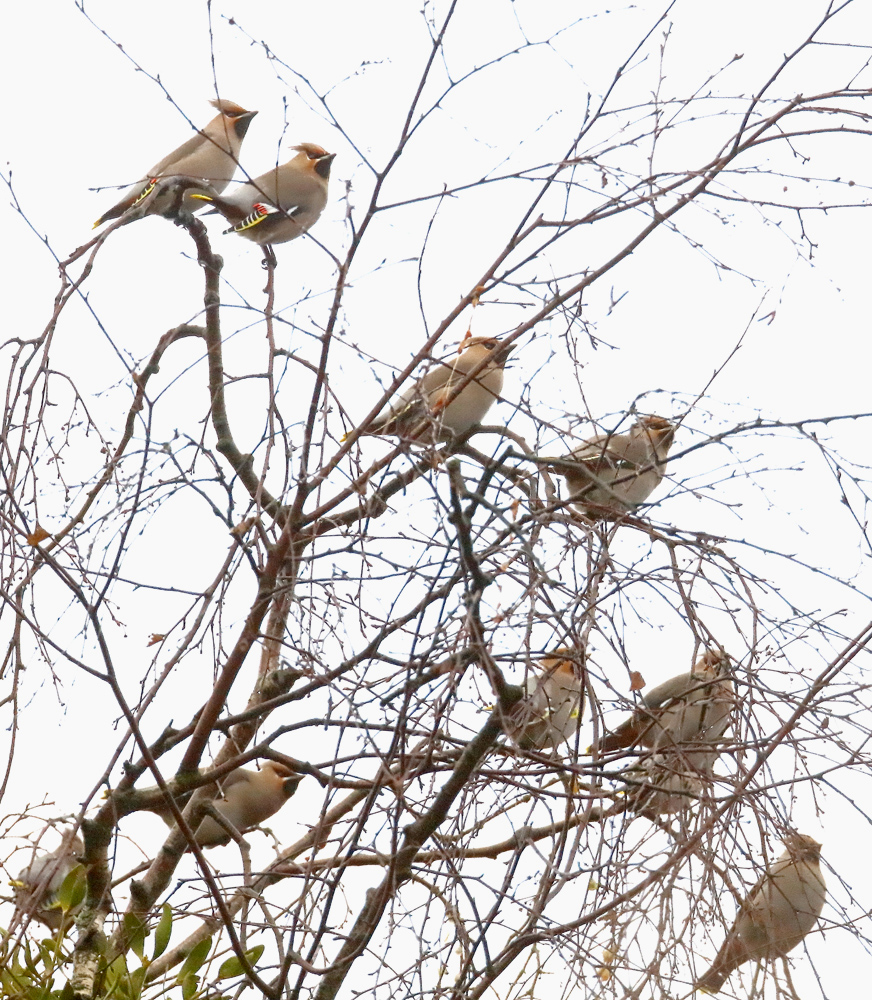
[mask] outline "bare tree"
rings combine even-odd
[[[648,391],[636,393],[637,373],[591,391],[615,347],[601,329],[622,310],[620,284],[638,261],[687,251],[704,261],[710,281],[754,268],[720,245],[716,227],[752,234],[775,227],[802,261],[814,256],[816,218],[840,210],[860,219],[862,184],[829,166],[868,139],[869,55],[850,36],[855,2],[825,5],[777,63],[756,74],[750,93],[731,91],[736,59],[675,92],[668,71],[680,13],[669,6],[631,40],[605,12],[594,26],[620,52],[605,84],[558,96],[529,82],[553,63],[569,67],[591,19],[574,17],[542,34],[521,5],[505,5],[494,40],[470,34],[476,2],[427,3],[420,17],[430,36],[410,90],[395,86],[405,111],[388,151],[369,152],[337,80],[324,85],[284,59],[278,41],[248,36],[243,15],[219,30],[259,44],[277,79],[330,123],[338,154],[330,201],[346,213],[341,247],[314,233],[259,265],[255,252],[224,263],[213,223],[178,211],[174,220],[202,277],[202,311],[142,345],[117,350],[127,377],[95,387],[92,353],[69,350],[83,323],[106,330],[105,351],[124,338],[100,313],[112,290],[103,275],[131,216],[118,220],[59,262],[60,286],[42,331],[17,331],[2,345],[8,371],[2,421],[4,686],[10,776],[19,734],[53,724],[27,707],[42,686],[78,718],[83,765],[77,787],[7,804],[5,863],[11,878],[77,828],[82,852],[62,851],[50,897],[32,867],[10,902],[0,973],[6,996],[41,997],[48,985],[74,996],[238,995],[247,984],[269,997],[399,996],[689,996],[782,836],[869,822],[863,802],[872,718],[863,666],[869,640],[867,412],[819,412],[812,388],[805,413],[773,414],[757,382],[750,410],[718,392],[724,372],[774,308],[765,293],[703,386],[673,381],[671,317],[650,317]],[[748,963],[730,979],[768,997],[804,995],[830,995],[840,970],[822,956],[851,936],[866,944],[865,902],[823,838],[830,901],[805,944],[786,962]],[[408,391],[474,335],[512,348],[503,387],[483,423],[457,434],[445,430],[445,411],[484,379],[485,361],[423,398]],[[284,781],[273,844],[235,825],[226,778],[271,762]],[[499,155],[471,133],[519,76],[543,131]],[[692,667],[708,651],[728,665],[719,726],[698,720],[680,737],[674,714],[712,711],[712,682]],[[416,409],[403,434],[371,435],[378,414],[403,391]],[[660,679],[686,674],[658,706],[648,699],[626,739],[605,741]],[[124,292],[129,317],[161,290],[146,278]],[[847,562],[823,565],[816,535],[826,523]],[[637,419],[647,434],[644,457],[634,459],[624,437]],[[55,946],[32,950],[38,918],[53,928]],[[230,846],[206,851],[203,820]],[[153,632],[145,657],[130,621]],[[159,847],[151,812],[172,825]],[[804,371],[813,387],[815,352],[805,348]],[[669,431],[662,451],[650,444],[651,428]],[[691,294],[679,272],[670,295]],[[792,469],[805,485],[781,486]]]

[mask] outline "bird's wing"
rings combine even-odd
[[[147,175],[149,178],[161,175],[167,168],[198,151],[205,143],[211,141],[199,132],[193,136],[163,158],[149,170]]]
[[[258,226],[261,233],[268,233],[280,227],[289,219],[293,219],[303,211],[303,207],[299,205],[294,205],[284,209],[278,208],[271,204],[262,201],[255,203],[250,214],[223,232],[228,233],[242,233]]]

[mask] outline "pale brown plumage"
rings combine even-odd
[[[706,748],[700,744],[716,745],[727,729],[734,704],[734,685],[729,675],[730,658],[720,650],[709,650],[696,661],[692,671],[675,676],[655,687],[644,696],[633,714],[614,731],[598,740],[591,750],[604,755],[639,743],[656,751],[678,746],[690,756],[693,751],[692,744],[705,756]]]
[[[525,684],[527,695],[515,709],[506,725],[506,733],[523,749],[541,750],[559,746],[563,743],[572,740],[578,730],[581,721],[584,685],[581,669],[577,664],[581,654],[576,650],[561,647],[537,663],[540,673],[528,675]]]
[[[38,920],[56,933],[63,928],[68,929],[79,907],[75,907],[65,914],[57,903],[57,893],[67,876],[79,864],[84,848],[80,838],[69,831],[63,838],[61,845],[54,852],[35,855],[30,864],[20,872],[16,880],[12,881],[18,910]]]
[[[288,242],[307,232],[319,218],[326,204],[330,171],[335,156],[314,143],[303,143],[292,147],[298,154],[288,162],[275,167],[222,198],[202,193],[192,195],[194,199],[208,202],[233,225],[226,232],[233,232],[260,245],[270,245]]]
[[[94,229],[107,221],[117,218],[151,193],[155,181],[171,177],[186,177],[196,181],[198,186],[208,185],[209,190],[218,194],[226,188],[236,170],[241,146],[251,121],[258,112],[249,111],[230,101],[221,99],[209,102],[220,112],[203,129],[151,167],[143,179],[134,184],[119,201],[94,223]],[[171,210],[178,195],[163,197],[159,189],[152,198],[142,215],[159,215]],[[202,202],[191,201],[191,193],[184,195],[183,206],[190,211],[203,207]]]
[[[394,400],[372,422],[364,433],[374,435],[396,435],[402,438],[430,441],[443,440],[464,434],[480,423],[500,394],[503,384],[503,365],[513,345],[507,346],[496,338],[472,337],[461,343],[459,353],[444,361],[435,362],[418,381]],[[477,374],[461,389],[457,389],[467,376],[478,368]]]
[[[625,798],[629,809],[650,818],[685,812],[697,804],[705,788],[711,780],[711,761],[704,754],[673,750],[652,753],[622,772],[621,777],[627,784]]]
[[[260,824],[279,811],[295,792],[302,776],[284,765],[267,760],[258,772],[240,767],[218,781],[221,796],[213,801],[213,806],[240,834]],[[201,820],[196,832],[197,842],[202,848],[225,844],[233,838],[216,819],[207,815]],[[164,807],[155,809],[169,826],[174,823],[173,815]],[[189,793],[179,801],[180,807],[190,797]]]
[[[589,439],[549,469],[564,477],[574,506],[588,517],[595,519],[624,514],[633,510],[647,499],[665,476],[667,456],[677,427],[669,421],[659,416],[643,416],[625,433],[601,434]]]
[[[258,772],[240,768],[232,772],[220,783],[224,795],[213,803],[216,811],[229,821],[236,830],[243,833],[260,824],[279,811],[296,790],[302,776],[282,765],[268,760]],[[213,817],[205,816],[199,825],[196,834],[197,844],[206,847],[227,843],[232,838]]]
[[[826,887],[819,863],[821,845],[810,837],[799,834],[791,834],[784,838],[785,852],[770,865],[747,896],[712,966],[697,982],[696,987],[710,993],[717,993],[734,970],[746,962],[771,960],[785,956],[799,944],[817,923],[826,898]]]

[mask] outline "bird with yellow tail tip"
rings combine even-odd
[[[560,646],[537,663],[538,674],[529,674],[525,682],[526,696],[514,709],[505,726],[506,734],[524,750],[543,750],[557,747],[575,737],[581,722],[584,688],[583,669],[579,666],[582,658],[579,650]]]
[[[420,379],[393,401],[371,423],[363,433],[369,435],[394,435],[406,440],[418,440],[426,442],[444,441],[465,434],[480,423],[500,394],[503,384],[505,362],[513,346],[492,337],[467,337],[460,345],[458,352],[446,360],[434,362]]]
[[[330,171],[335,155],[312,143],[303,143],[292,147],[298,154],[285,164],[275,167],[251,181],[242,185],[224,198],[205,193],[192,193],[191,198],[208,203],[232,225],[225,233],[235,233],[263,246],[288,242],[304,234],[316,223],[326,206]]]
[[[59,892],[67,877],[82,864],[79,859],[84,850],[82,840],[70,830],[64,835],[60,846],[52,853],[37,854],[35,847],[33,859],[29,865],[20,872],[16,879],[10,882],[14,889],[17,911],[38,920],[55,933],[69,929],[76,914],[81,907],[81,902],[67,908],[59,898]]]
[[[229,100],[219,99],[209,102],[219,113],[199,132],[150,168],[143,179],[134,184],[119,201],[94,223],[94,229],[110,220],[117,218],[152,194],[162,178],[191,178],[193,188],[208,185],[209,191],[219,194],[227,187],[237,168],[241,146],[251,122],[257,111],[249,111]],[[142,215],[162,215],[175,209],[177,196],[166,194],[158,190]],[[201,203],[191,201],[191,193],[187,191],[182,199],[182,206],[190,212],[203,207]]]
[[[239,767],[218,781],[222,796],[213,802],[213,807],[227,822],[232,828],[241,834],[259,825],[279,811],[294,793],[303,776],[284,765],[271,761],[266,761],[258,772]],[[213,816],[205,816],[199,824],[195,835],[198,846],[209,847],[226,844],[232,839],[230,834]],[[172,815],[162,808],[159,813],[169,826],[174,822]]]
[[[711,994],[718,993],[732,972],[746,962],[772,960],[783,957],[796,948],[817,923],[826,899],[826,885],[820,866],[820,844],[809,836],[793,833],[784,838],[785,851],[768,867],[746,898],[712,966],[696,983],[697,988]]]
[[[601,434],[589,439],[566,456],[544,459],[556,462],[548,470],[564,477],[574,506],[586,516],[594,520],[618,516],[628,513],[647,500],[665,476],[668,452],[673,442],[676,426],[667,419],[654,415],[640,417],[627,433]]]
[[[715,756],[718,751],[710,749],[718,743],[729,725],[735,702],[735,696],[729,655],[719,649],[709,649],[699,658],[691,671],[675,676],[655,687],[643,697],[634,712],[614,732],[604,735],[589,748],[589,752],[603,755],[640,744],[654,750],[680,749],[686,754]]]

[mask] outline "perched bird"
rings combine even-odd
[[[218,782],[223,796],[213,802],[214,807],[238,832],[243,833],[258,825],[279,811],[296,790],[302,776],[284,765],[268,760],[259,771],[237,768]],[[197,829],[196,838],[199,847],[209,847],[228,843],[232,837],[212,816],[204,816]],[[171,825],[173,821],[171,814],[161,812],[162,817]]]
[[[317,221],[326,205],[329,175],[335,155],[312,143],[303,143],[293,147],[298,153],[288,163],[275,167],[240,187],[227,197],[219,197],[206,193],[192,193],[191,198],[210,203],[232,226],[224,232],[234,232],[260,245],[269,245],[287,242],[307,232]]]
[[[644,502],[665,476],[667,457],[676,429],[674,424],[660,416],[643,416],[625,433],[600,434],[586,441],[548,470],[564,476],[575,507],[591,519],[625,514]]]
[[[784,838],[785,851],[763,874],[746,898],[712,966],[695,985],[708,993],[717,993],[734,970],[748,961],[771,960],[785,956],[796,947],[816,924],[826,899],[826,885],[820,867],[820,844],[810,837],[799,834],[791,834]]]
[[[69,831],[64,835],[61,845],[53,852],[36,856],[35,848],[33,861],[20,872],[17,878],[10,883],[14,888],[17,906],[19,910],[35,918],[55,932],[68,928],[81,905],[75,906],[65,912],[57,900],[57,893],[66,878],[80,863],[78,857],[84,850],[81,839]]]
[[[516,707],[506,725],[506,733],[523,749],[542,750],[558,746],[574,737],[580,725],[584,686],[583,678],[576,674],[577,668],[567,654],[578,656],[577,650],[560,647],[537,664],[540,672],[538,676],[530,674],[525,683],[527,695]]]
[[[675,676],[655,687],[644,696],[632,715],[613,732],[602,737],[590,749],[602,755],[639,744],[654,750],[680,748],[685,756],[692,759],[693,747],[705,758],[707,753],[706,746],[716,744],[727,729],[734,704],[734,687],[730,674],[730,658],[721,650],[709,650],[698,659],[691,672]],[[694,760],[694,766],[700,767],[701,760]]]
[[[259,112],[248,111],[231,101],[220,99],[209,103],[220,112],[203,129],[153,166],[142,180],[133,185],[116,205],[103,214],[94,224],[94,229],[107,221],[122,216],[126,211],[151,193],[160,179],[170,177],[189,177],[219,194],[226,188],[235,172],[242,143],[252,119]],[[144,214],[160,215],[174,208],[173,199],[158,192]],[[191,201],[189,192],[184,198],[184,207],[191,211],[203,206]]]
[[[371,435],[396,435],[405,439],[444,440],[464,434],[481,421],[500,394],[503,384],[503,368],[507,357],[514,345],[507,345],[495,338],[471,337],[462,342],[458,353],[450,360],[435,362],[418,381],[394,400],[372,422],[364,433]],[[477,373],[458,391],[460,384],[477,369]]]
[[[711,779],[710,761],[699,754],[673,752],[654,752],[622,772],[622,778],[627,782],[626,799],[629,809],[645,816],[663,816],[684,812],[697,804],[705,787]]]

